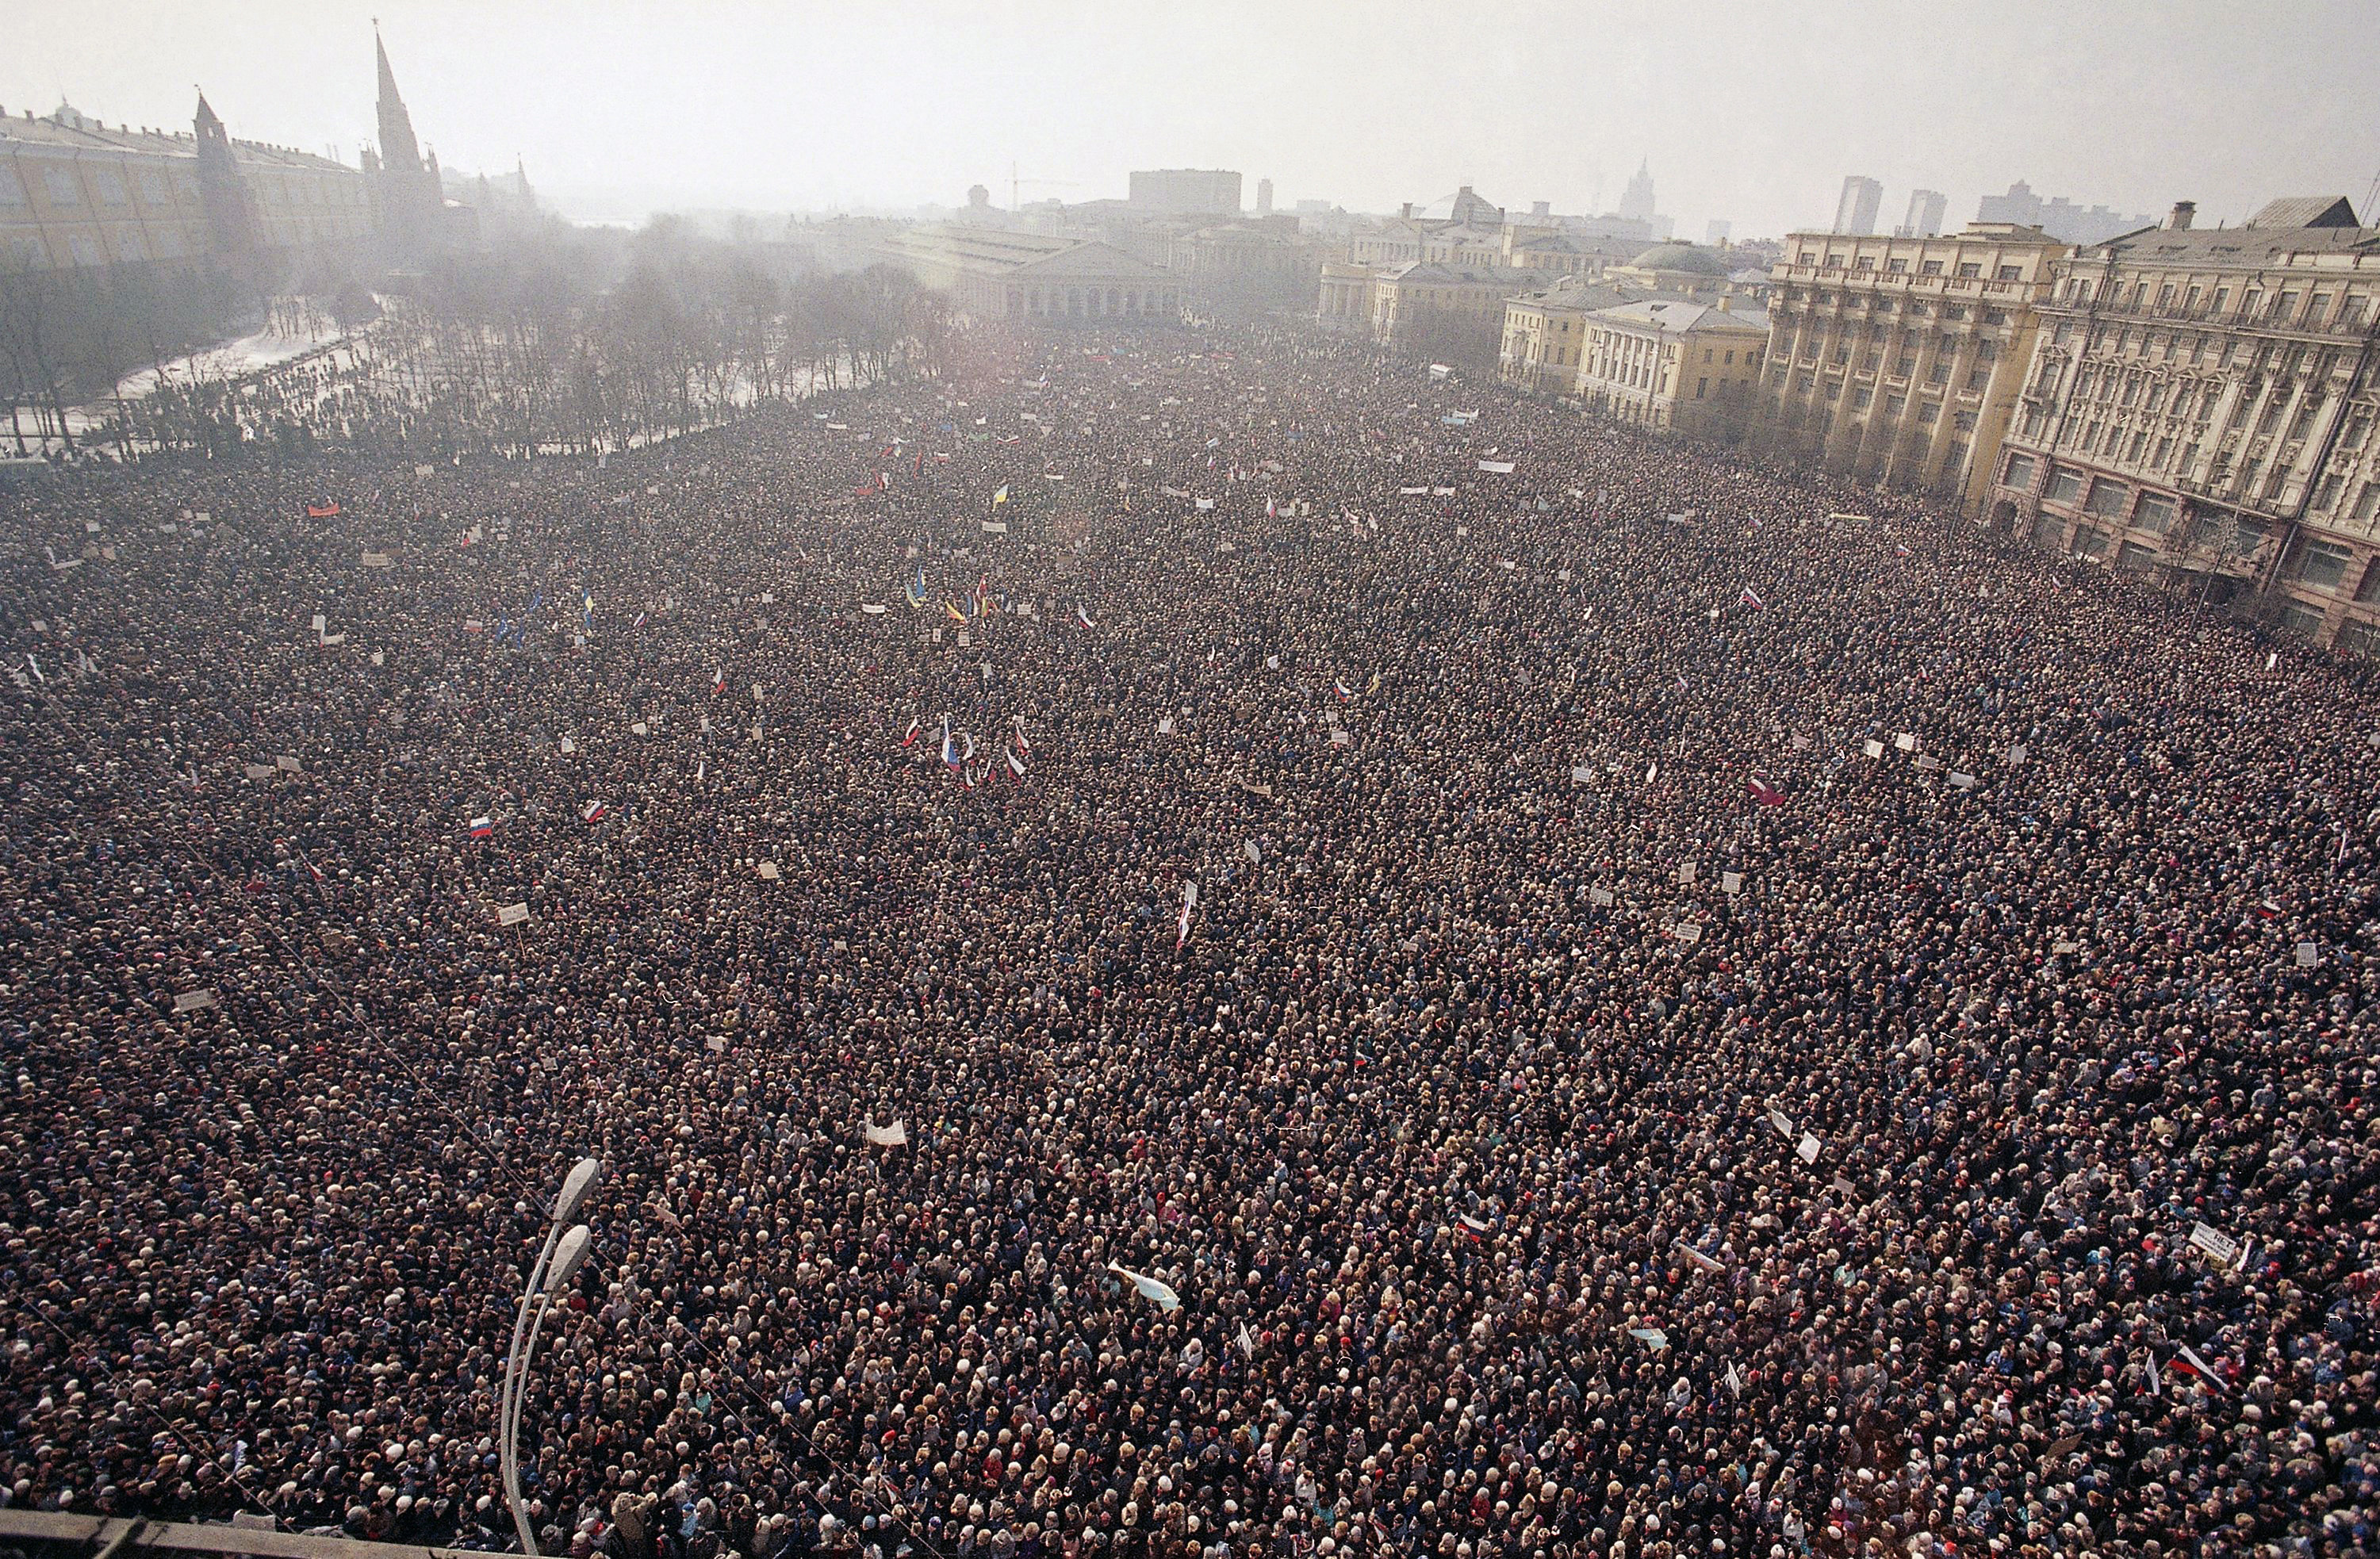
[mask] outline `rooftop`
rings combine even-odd
[[[162,157],[195,157],[197,141],[189,132],[118,126],[112,128],[61,103],[58,113],[36,118],[29,111],[18,117],[0,118],[0,141],[77,151],[96,151]],[[356,172],[347,164],[322,155],[235,138],[232,143],[243,161],[252,163],[328,171]]]
[[[2193,228],[2150,227],[2082,248],[2079,260],[2119,258],[2135,262],[2164,262],[2198,267],[2251,269],[2281,263],[2289,256],[2380,247],[2380,229],[2360,226],[2350,204],[2342,197],[2296,197],[2270,201],[2250,224],[2237,227]]]
[[[1688,243],[1674,242],[1658,245],[1642,251],[1629,264],[1637,269],[1693,273],[1723,279],[1728,273],[1727,261],[1715,251]]]
[[[1696,331],[1736,331],[1766,336],[1769,322],[1766,311],[1751,308],[1721,308],[1715,304],[1681,300],[1645,299],[1596,311],[1596,319],[1628,324],[1648,325],[1658,332],[1682,334]]]

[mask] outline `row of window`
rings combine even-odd
[[[2057,294],[2060,301],[2081,306],[2097,302],[2109,307],[2189,318],[2215,318],[2228,315],[2235,294],[2230,286],[2154,278],[2121,278],[2069,277]],[[2370,297],[2361,292],[2340,292],[2284,283],[2276,289],[2251,284],[2239,290],[2236,320],[2306,330],[2361,330],[2372,308]]]
[[[1780,296],[1777,312],[1791,313],[1795,304],[1806,302],[1820,308],[1833,308],[1839,303],[1854,310],[1864,309],[1880,315],[1901,313],[1919,320],[1937,318],[1949,322],[1964,322],[1971,318],[1969,306],[1952,302],[1932,303],[1917,298],[1901,298],[1894,295],[1847,292],[1839,296],[1828,291],[1807,292],[1787,287]],[[1992,307],[1973,309],[1972,318],[1990,326],[2007,325],[2010,317],[2007,309]]]
[[[1841,250],[1825,253],[1822,259],[1819,251],[1803,249],[1797,255],[1795,264],[1838,270],[1848,268],[1855,272],[1877,272],[1876,256],[1864,254],[1853,257]],[[1940,259],[1920,259],[1916,264],[1913,274],[1925,277],[1950,275],[1962,279],[1981,279],[1987,262],[1980,260],[1949,262]],[[2022,281],[2025,276],[2022,265],[2001,262],[1992,265],[1992,279],[2003,282]],[[1912,273],[1908,257],[1888,257],[1881,273],[1897,274]]]
[[[2212,332],[2177,332],[2130,327],[2103,326],[2091,332],[2083,348],[2091,354],[2216,369],[2227,366],[2234,369],[2322,378],[2341,370],[2353,362],[2353,352],[2307,343]],[[2083,337],[2082,326],[2071,320],[2060,321],[2051,332],[2051,345],[2065,348]]]

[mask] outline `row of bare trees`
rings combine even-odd
[[[265,307],[295,321],[326,310],[345,327],[378,316],[338,344],[264,370],[208,372],[201,353],[136,399],[115,399],[110,389],[127,369],[160,363],[194,331],[161,331],[129,275],[103,285],[77,272],[0,273],[0,355],[5,353],[14,407],[33,407],[29,439],[104,447],[126,458],[160,451],[202,452],[216,459],[339,441],[390,442],[423,454],[589,452],[633,446],[849,383],[901,372],[941,373],[953,343],[948,301],[890,266],[831,274],[747,236],[723,242],[664,217],[634,233],[544,224],[386,278],[376,296],[350,280],[328,283],[331,301],[279,300]],[[78,369],[63,354],[70,309],[81,333],[144,341]],[[80,398],[88,428],[70,429],[69,408]],[[165,279],[172,287],[198,285],[195,273]]]

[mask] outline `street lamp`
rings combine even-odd
[[[549,1231],[519,1300],[499,1403],[501,1469],[505,1496],[525,1554],[534,1559],[539,1553],[519,1485],[516,1439],[528,1371],[540,1332],[555,1296],[565,1289],[589,1254],[592,1231],[574,1219],[591,1195],[601,1174],[601,1161],[591,1156],[580,1160],[567,1176],[554,1203]]]

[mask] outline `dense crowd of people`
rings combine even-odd
[[[370,1538],[509,1547],[495,1409],[517,1295],[567,1166],[600,1154],[594,1248],[534,1369],[521,1442],[542,1548],[632,1559],[850,1553],[1141,1559],[1425,1553],[1450,1559],[1681,1559],[1709,1555],[2362,1553],[2376,1493],[2373,843],[2379,713],[2365,684],[2323,654],[2271,647],[2194,604],[1877,495],[1731,461],[1294,332],[972,337],[967,360],[608,459],[421,465],[406,452],[101,470],[6,494],[0,1031],[13,1106],[0,1124],[0,1495],[18,1507],[276,1518]]]

